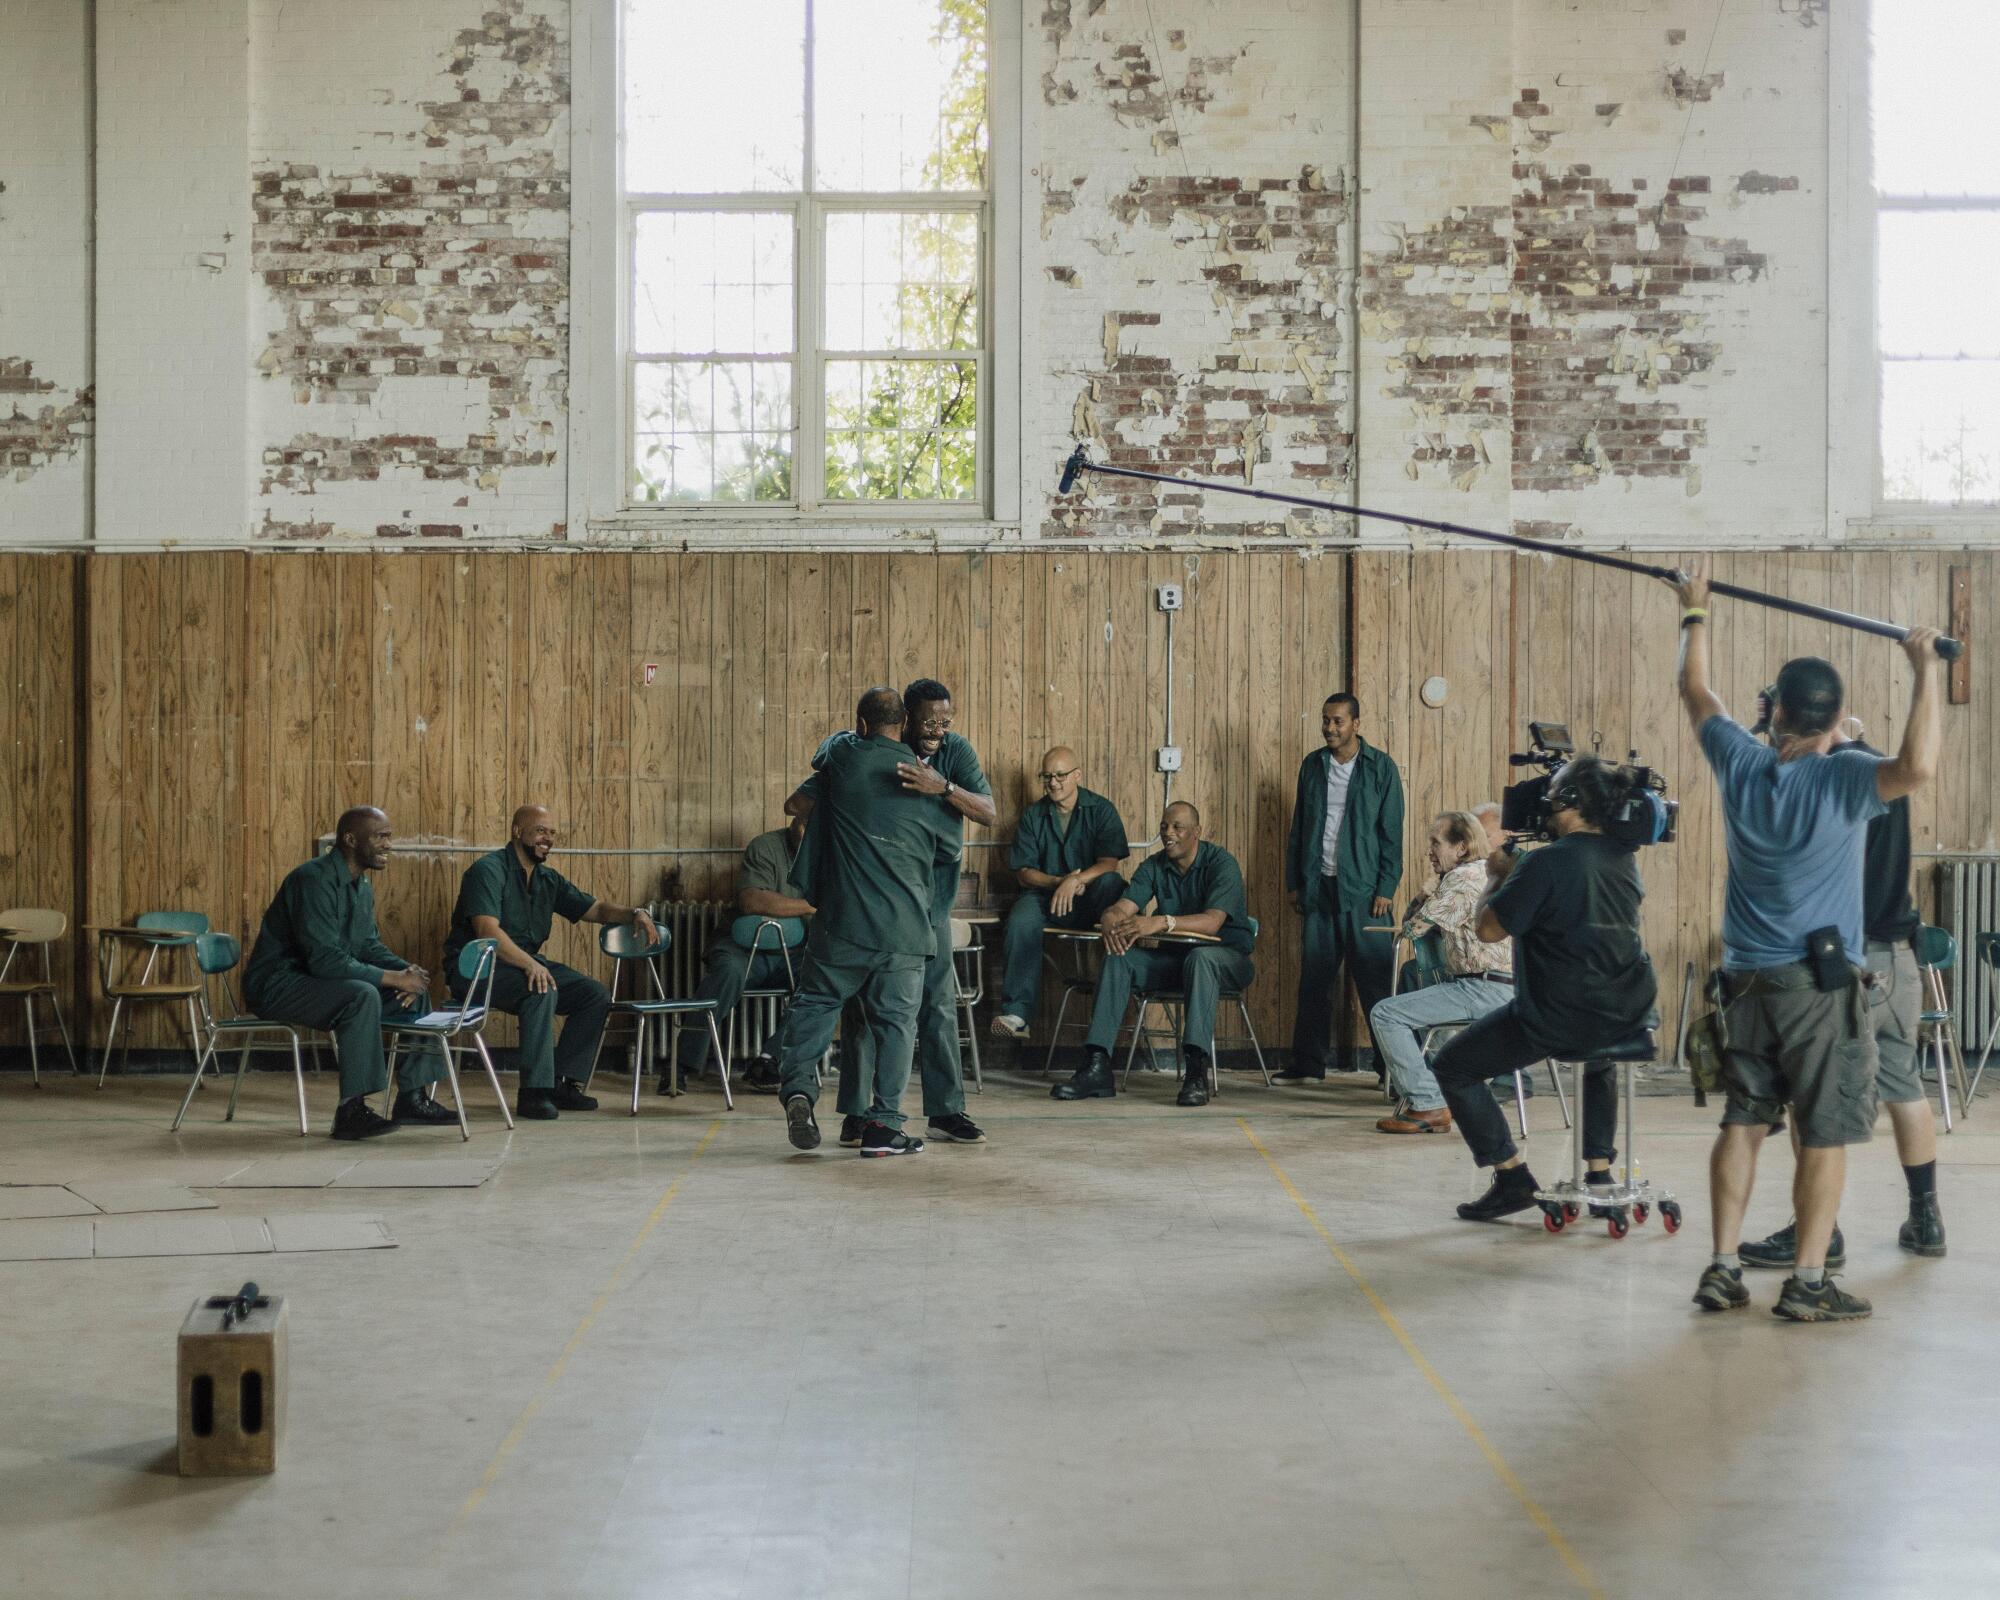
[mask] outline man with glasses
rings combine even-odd
[[[1000,1011],[989,1028],[995,1037],[1025,1039],[1038,1002],[1043,962],[1044,928],[1091,929],[1122,893],[1126,884],[1117,869],[1130,851],[1125,825],[1112,802],[1080,784],[1080,764],[1073,750],[1058,746],[1044,755],[1038,779],[1045,795],[1025,808],[1007,861],[1021,888],[1003,930],[1005,965]]]

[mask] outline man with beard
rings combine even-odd
[[[631,924],[649,944],[659,936],[647,911],[589,897],[546,863],[556,835],[550,811],[530,803],[513,813],[510,844],[475,860],[463,876],[445,949],[447,979],[455,998],[462,1000],[468,985],[456,968],[460,951],[474,938],[496,939],[498,966],[492,989],[492,1006],[519,1017],[519,1085],[515,1112],[526,1120],[554,1120],[561,1110],[594,1110],[598,1102],[583,1091],[610,1008],[609,994],[599,982],[562,964],[538,958],[556,913],[573,923]],[[569,1018],[556,1040],[555,1018]]]
[[[373,807],[353,807],[336,824],[335,849],[290,871],[266,913],[244,974],[245,1001],[259,1018],[331,1032],[338,1049],[341,1096],[331,1134],[336,1139],[355,1140],[387,1134],[396,1124],[456,1124],[455,1114],[435,1102],[428,1087],[443,1074],[435,1051],[412,1051],[398,1062],[399,1093],[390,1119],[377,1114],[366,1102],[388,1084],[381,1029],[384,1012],[420,1010],[428,991],[428,973],[386,949],[378,935],[372,890],[366,875],[386,867],[393,832],[387,815]]]

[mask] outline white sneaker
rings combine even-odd
[[[1009,1014],[995,1016],[989,1025],[989,1032],[993,1037],[1015,1039],[1025,1039],[1029,1037],[1029,1030],[1024,1018]]]

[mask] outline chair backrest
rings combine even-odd
[[[457,964],[459,976],[469,983],[476,982],[494,958],[497,951],[497,943],[493,938],[469,940],[461,949]]]
[[[14,908],[0,912],[0,929],[12,930],[8,936],[17,944],[45,944],[61,937],[67,929],[67,919],[64,913],[55,910],[35,908]]]
[[[663,955],[669,948],[671,942],[668,930],[660,929],[658,939],[648,942],[632,924],[611,924],[601,927],[599,938],[601,951],[618,961],[651,960]]]
[[[157,939],[155,943],[183,945],[193,942],[195,938],[209,930],[209,922],[205,915],[193,912],[169,911],[142,912],[135,918],[133,926],[152,933],[178,936],[165,939]]]
[[[2000,933],[1984,932],[1975,935],[1975,946],[1978,959],[1990,966],[2000,968]]]
[[[1946,971],[1955,965],[1958,949],[1956,939],[1948,930],[1932,925],[1924,925],[1919,928],[1915,940],[1915,952],[1920,965]]]
[[[205,932],[196,936],[196,953],[199,969],[204,975],[213,976],[233,971],[241,958],[241,944],[231,933]]]
[[[730,929],[732,941],[742,948],[755,952],[762,950],[775,951],[782,947],[797,947],[805,938],[805,923],[803,918],[769,918],[747,913],[734,919]]]
[[[1427,987],[1444,980],[1447,973],[1442,935],[1434,929],[1412,941],[1412,957],[1417,970],[1419,987]]]

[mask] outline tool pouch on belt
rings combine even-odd
[[[1722,1062],[1728,1043],[1727,1010],[1730,997],[1723,972],[1717,967],[1709,972],[1702,992],[1712,1008],[1709,1013],[1695,1018],[1690,1022],[1685,1052],[1691,1079],[1699,1100],[1722,1087]]]

